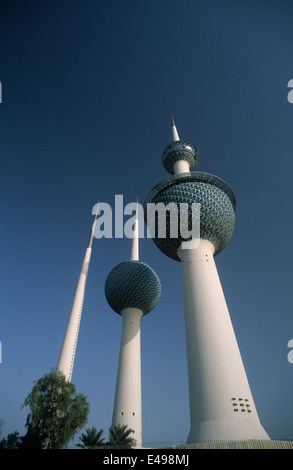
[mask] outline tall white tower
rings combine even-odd
[[[160,238],[157,231],[153,239],[160,250],[172,259],[181,262],[183,282],[184,303],[191,426],[187,442],[192,443],[207,441],[230,440],[270,439],[260,422],[245,371],[217,270],[214,257],[225,248],[234,231],[236,202],[233,192],[225,182],[216,176],[207,173],[191,171],[195,168],[198,157],[198,150],[190,143],[180,140],[174,121],[172,119],[173,139],[163,153],[163,165],[172,176],[159,183],[148,195],[144,204],[147,223],[158,228],[158,221],[148,219],[148,203],[162,203],[166,206],[172,202],[177,204],[179,218],[183,215],[181,203],[188,204],[188,230],[192,229],[192,203],[200,204],[200,239],[193,245],[187,243],[179,232],[177,239],[170,237],[171,219],[167,212],[167,238]]]
[[[156,305],[160,297],[161,287],[159,279],[154,270],[144,262],[139,261],[138,234],[138,219],[136,213],[130,261],[125,261],[119,264],[109,273],[105,285],[105,296],[112,309],[123,317],[121,340],[113,412],[112,425],[125,425],[134,431],[133,437],[136,441],[136,447],[141,447],[142,439],[142,404],[141,381],[141,345],[140,322],[142,316],[150,312]]]
[[[71,381],[77,344],[78,337],[83,305],[88,272],[92,251],[92,247],[94,232],[98,211],[97,211],[90,236],[90,238],[86,250],[78,282],[72,307],[63,343],[58,362],[57,369],[63,373],[67,381]]]

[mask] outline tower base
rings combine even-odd
[[[210,441],[199,443],[176,446],[177,449],[293,449],[293,441],[275,440],[266,440],[252,439],[250,440],[246,440],[218,441]]]
[[[249,440],[269,440],[269,437],[259,421],[254,420],[250,422],[250,420],[228,419],[222,419],[220,420],[213,420],[201,422],[196,425],[192,425],[187,440],[187,444],[197,443],[209,441],[241,441],[246,439]]]

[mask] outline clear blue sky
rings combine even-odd
[[[293,338],[292,239],[293,105],[287,101],[287,82],[293,78],[293,6],[291,1],[145,0],[135,1],[88,0],[24,2],[10,0],[0,2],[0,80],[2,84],[2,101],[0,105],[1,199],[1,294],[0,339],[2,346],[2,362],[0,366],[0,417],[4,422],[2,435],[18,430],[22,434],[28,410],[21,407],[35,380],[56,366],[92,222],[92,208],[99,200],[113,205],[115,194],[123,194],[125,203],[143,200],[151,188],[168,175],[161,164],[161,152],[171,139],[170,114],[174,115],[180,137],[198,146],[200,154],[197,169],[215,174],[227,181],[235,193],[237,202],[236,229],[231,241],[216,261],[245,366],[262,424],[273,439],[293,439],[293,365],[287,361],[288,341]],[[152,241],[145,239],[140,244],[141,259],[153,267],[161,278],[162,294],[157,307],[142,320],[143,442],[185,442],[189,431],[189,410],[181,272],[180,264],[161,254]],[[109,308],[104,295],[105,279],[112,268],[131,254],[129,239],[94,239],[93,251],[72,381],[80,392],[86,395],[91,405],[88,425],[107,430],[111,423],[122,319]]]

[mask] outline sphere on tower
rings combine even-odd
[[[154,309],[160,297],[161,291],[161,284],[158,276],[154,270],[145,262],[135,260],[123,261],[111,270],[106,280],[105,287],[105,295],[108,302],[111,307],[116,313],[120,314],[123,309],[130,307],[140,309],[144,315]]]
[[[195,168],[198,157],[198,152],[197,148],[188,142],[180,140],[176,140],[178,141],[174,141],[167,146],[163,152],[162,157],[162,161],[165,168],[172,176],[175,172],[174,168],[174,164],[179,161],[185,161],[189,163],[189,167],[191,171]]]
[[[228,184],[221,179],[213,175],[202,172],[191,172],[172,176],[166,179],[153,188],[144,201],[145,219],[148,225],[154,227],[154,232],[153,240],[159,249],[166,255],[175,260],[180,261],[177,251],[181,244],[186,239],[182,237],[179,228],[177,237],[175,237],[171,230],[172,218],[170,211],[167,210],[164,215],[166,218],[166,237],[160,237],[158,232],[159,216],[157,212],[153,211],[148,211],[148,203],[156,204],[163,203],[166,209],[169,203],[177,204],[178,224],[180,228],[180,217],[183,216],[182,211],[188,206],[188,214],[186,218],[188,221],[188,230],[192,230],[192,204],[196,203],[200,204],[200,238],[210,241],[214,246],[215,250],[214,255],[220,253],[228,243],[232,236],[235,224],[235,213],[236,203],[234,195]],[[182,209],[181,203],[185,204]]]
[[[164,180],[154,187],[145,199],[144,206],[145,220],[151,231],[153,240],[157,246],[164,254],[177,261],[181,261],[178,255],[178,250],[183,242],[191,239],[186,238],[187,229],[191,234],[193,224],[197,222],[193,217],[193,204],[200,204],[200,239],[210,241],[214,247],[214,255],[220,253],[226,246],[233,234],[235,223],[235,212],[236,204],[235,197],[230,187],[222,179],[207,173],[194,171],[198,158],[198,149],[190,143],[180,139],[177,130],[173,117],[172,118],[172,128],[173,140],[163,151],[162,159],[164,167],[172,176]],[[160,234],[159,227],[162,222],[161,217],[165,218],[164,222],[166,230],[163,237]],[[174,206],[176,210],[176,221],[172,220],[170,205],[172,204],[174,218]],[[180,229],[185,222],[186,228],[183,237]],[[175,223],[177,227],[177,234],[172,230]],[[160,213],[162,205],[167,209]],[[150,203],[152,208],[148,211]],[[154,206],[158,205],[155,211]]]

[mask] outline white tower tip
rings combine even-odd
[[[172,124],[172,131],[173,141],[178,141],[180,140],[177,130],[173,116],[171,116]]]
[[[94,234],[96,222],[99,210],[99,202],[97,205],[97,208],[94,221],[92,227],[92,229],[90,237],[88,244],[88,248],[92,248],[92,245]]]

